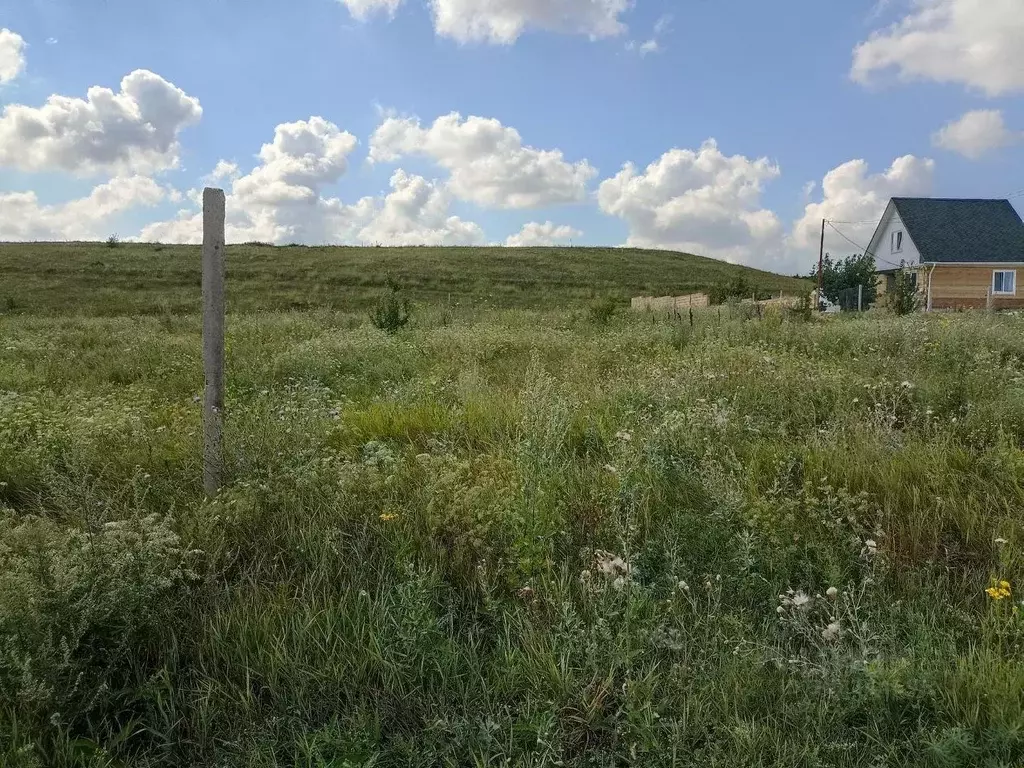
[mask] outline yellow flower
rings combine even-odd
[[[396,520],[398,517],[398,515],[393,513],[384,513],[380,515],[380,520],[386,522],[390,522]]]
[[[1010,582],[1004,580],[1000,581],[993,579],[992,586],[985,590],[986,594],[991,598],[998,601],[1011,596],[1012,591]]]

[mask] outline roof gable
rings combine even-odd
[[[1008,200],[933,199],[929,198],[893,198],[889,205],[897,211],[920,254],[922,262],[1003,262],[1024,261],[1024,223]]]

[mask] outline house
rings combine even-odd
[[[903,267],[913,275],[923,306],[928,309],[991,308],[999,309],[1024,307],[1024,289],[1018,285],[1018,272],[1024,280],[1024,222],[1008,200],[908,198],[891,198],[866,251],[874,256],[879,277],[878,290],[879,297],[892,288],[896,273]]]

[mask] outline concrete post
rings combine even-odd
[[[863,285],[859,283],[858,288],[858,312],[863,312]]]
[[[205,493],[209,496],[215,495],[221,488],[223,479],[223,449],[225,326],[224,260],[225,242],[225,195],[222,189],[206,188],[203,193],[202,295],[203,303],[203,357],[205,384],[203,407],[203,476]]]

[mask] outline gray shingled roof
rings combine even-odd
[[[911,198],[891,198],[897,211],[920,254],[922,262],[1001,262],[1024,261],[1024,223],[1008,200]]]

